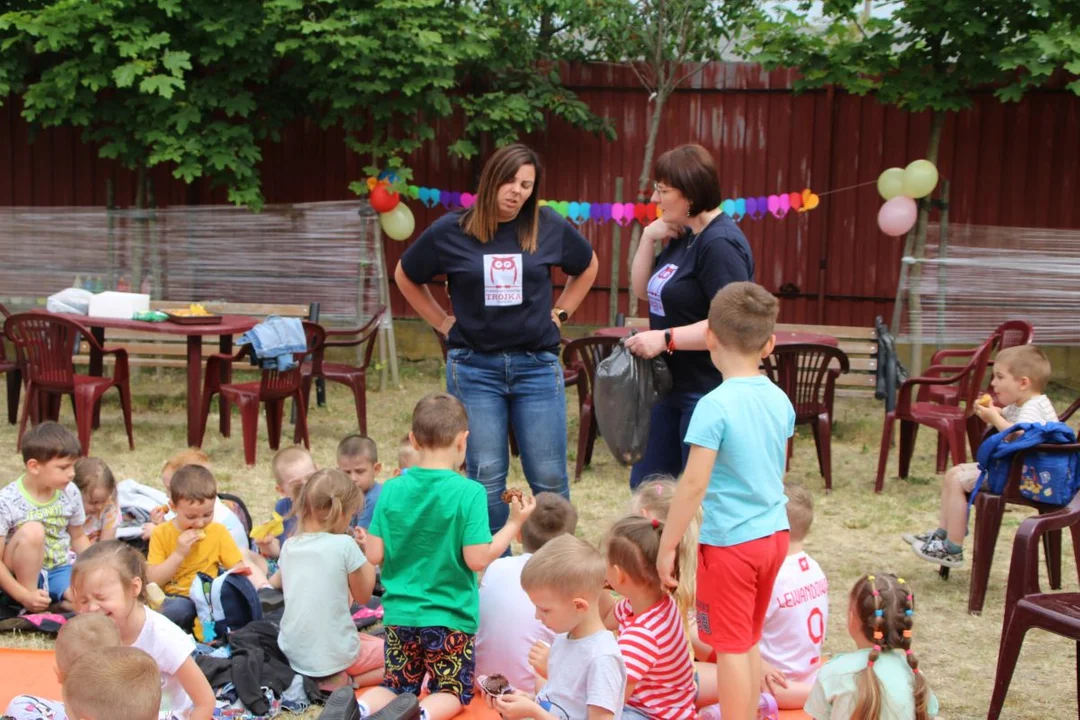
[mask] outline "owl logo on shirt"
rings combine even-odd
[[[517,284],[518,273],[517,256],[513,255],[509,256],[492,256],[489,272],[491,286],[498,288],[503,287],[513,287]]]
[[[484,269],[485,306],[510,306],[521,305],[523,301],[522,264],[522,254],[498,255],[483,255]]]

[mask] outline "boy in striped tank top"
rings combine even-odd
[[[696,718],[694,671],[683,620],[673,597],[664,588],[658,574],[656,562],[663,525],[659,520],[636,516],[628,516],[616,522],[609,532],[605,542],[608,584],[623,597],[604,618],[608,627],[618,630],[618,642],[627,672],[626,703],[623,719],[690,720]]]

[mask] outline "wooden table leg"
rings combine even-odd
[[[201,425],[201,413],[202,391],[201,385],[202,375],[202,337],[194,334],[187,336],[187,439],[189,447],[196,447],[200,445],[203,432]]]
[[[222,436],[229,437],[231,432],[231,417],[230,406],[224,395],[219,394],[219,426]],[[233,335],[222,335],[219,339],[219,350],[221,354],[228,356],[233,355]],[[231,362],[223,362],[220,366],[220,381],[222,385],[230,383],[232,366]]]
[[[103,375],[103,355],[91,346],[89,356],[89,369],[88,371],[91,376],[100,377]],[[91,332],[99,346],[104,346],[105,330],[103,327],[92,327]],[[93,416],[92,428],[97,429],[100,424],[100,398],[94,407]]]

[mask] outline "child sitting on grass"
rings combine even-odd
[[[724,718],[748,718],[760,700],[761,657],[758,647],[774,581],[787,553],[789,538],[783,486],[787,441],[794,431],[795,412],[786,394],[759,371],[761,360],[772,352],[778,301],[760,285],[738,281],[722,288],[711,301],[705,340],[712,360],[725,381],[697,403],[685,439],[691,450],[665,527],[658,560],[659,577],[672,589],[679,585],[673,572],[678,546],[699,507],[703,508],[696,597],[698,635],[716,651],[716,674],[720,711]]]
[[[383,486],[375,480],[383,468],[378,459],[378,449],[376,443],[367,436],[355,434],[346,437],[338,445],[336,454],[337,466],[364,494],[362,509],[350,520],[350,527],[368,530]]]
[[[385,675],[382,686],[362,696],[361,714],[382,708],[404,692],[419,696],[425,675],[430,673],[430,695],[420,703],[429,720],[449,720],[470,703],[473,695],[474,661],[474,635],[478,629],[479,609],[477,575],[505,551],[535,508],[534,498],[512,499],[509,522],[492,538],[484,486],[457,473],[464,459],[469,431],[466,410],[460,401],[447,393],[434,393],[420,400],[414,409],[410,437],[420,457],[417,465],[384,486],[367,538],[367,559],[382,567],[384,619],[386,628]]]
[[[575,532],[578,518],[576,510],[568,500],[555,493],[544,492],[536,495],[536,508],[520,529],[520,539],[524,551],[522,555],[500,558],[491,563],[481,579],[479,591],[479,627],[475,640],[477,676],[500,673],[516,688],[532,694],[536,692],[536,679],[527,659],[530,649],[538,642],[549,646],[554,634],[537,619],[535,608],[522,588],[520,580],[523,568],[533,554],[555,537]]]
[[[913,589],[902,579],[890,574],[865,575],[857,581],[850,592],[847,629],[858,650],[835,656],[819,670],[804,709],[814,720],[832,720],[836,718],[860,718],[864,720],[929,720],[939,713],[938,701],[930,689],[911,648],[914,607]]]
[[[69,611],[72,597],[69,591],[71,573],[69,551],[79,554],[91,545],[83,530],[86,518],[79,489],[72,483],[75,463],[81,454],[80,444],[72,433],[56,423],[44,422],[30,429],[23,438],[21,447],[26,473],[0,490],[0,602],[20,606],[30,612],[44,612],[54,601]]]
[[[375,582],[375,571],[349,532],[349,521],[363,504],[363,492],[340,470],[317,471],[302,487],[296,502],[297,532],[282,546],[278,573],[273,576],[272,584],[283,588],[285,604],[277,642],[294,671],[302,675],[322,680],[322,689],[332,691],[343,684],[363,686],[375,685],[382,679],[383,641],[357,632],[352,620],[350,599],[361,604],[369,601]]]
[[[1001,432],[1018,423],[1048,423],[1058,421],[1058,416],[1049,399],[1043,393],[1051,375],[1051,366],[1045,355],[1034,344],[1002,349],[995,358],[991,386],[1002,408],[992,402],[988,405],[976,404],[975,411],[979,418],[993,427],[994,432]],[[972,491],[981,472],[977,463],[963,463],[949,468],[942,482],[938,528],[918,534],[903,534],[903,539],[910,544],[916,555],[929,562],[951,568],[961,567],[963,563],[963,545],[968,523],[968,494]]]
[[[282,545],[295,531],[298,522],[294,512],[294,498],[298,496],[301,488],[316,471],[317,467],[310,453],[302,447],[294,446],[277,451],[270,463],[275,482],[275,488],[281,497],[275,504],[273,511],[283,519],[283,532],[277,536],[268,536],[256,542],[261,557],[274,560],[279,557]],[[272,563],[270,573],[275,569]]]
[[[161,481],[167,495],[168,495],[172,478],[176,471],[186,465],[197,465],[212,471],[209,457],[201,450],[194,448],[188,448],[172,455],[163,466],[161,474]],[[241,551],[247,551],[250,547],[245,527],[237,515],[219,498],[215,497],[213,521],[224,525]],[[143,539],[149,540],[154,528],[166,520],[172,520],[172,514],[165,507],[157,509],[152,513],[150,527],[144,527]],[[245,561],[250,560],[245,554]]]
[[[146,561],[138,551],[121,541],[110,541],[95,544],[82,554],[73,569],[72,584],[80,613],[100,613],[114,622],[119,632],[122,645],[143,650],[153,658],[159,670],[160,707],[161,713],[172,713],[181,720],[211,720],[215,709],[215,696],[206,678],[191,656],[196,647],[193,639],[165,617],[148,607]]]
[[[536,608],[539,619],[555,633],[546,665],[535,669],[548,679],[535,697],[519,689],[499,697],[485,696],[486,701],[506,719],[531,718],[535,720],[602,720],[608,718],[618,719],[622,716],[626,683],[626,671],[617,640],[604,625],[599,606],[607,569],[603,556],[589,544],[571,535],[564,534],[550,541],[530,558],[522,572],[521,584]]]
[[[220,569],[237,569],[244,567],[243,556],[225,526],[213,521],[214,505],[217,495],[216,483],[210,471],[200,465],[188,465],[181,468],[173,475],[169,486],[171,510],[176,514],[174,518],[156,527],[150,539],[148,577],[163,589],[167,597],[162,607],[163,614],[186,631],[195,626],[196,608],[189,595],[192,582],[200,571],[216,578]],[[249,579],[257,590],[267,586],[267,580],[258,569],[248,566]]]
[[[760,645],[763,673],[762,690],[774,695],[780,709],[799,709],[804,705],[821,664],[822,650],[828,622],[828,582],[818,563],[805,552],[803,544],[813,521],[813,498],[803,485],[785,484],[785,493],[788,499],[786,508],[790,529],[790,542],[787,556],[778,574],[772,591],[773,599],[766,616]]]
[[[75,664],[63,689],[68,720],[112,720],[117,717],[126,720],[160,720],[159,710],[162,692],[156,664],[149,654],[136,648],[126,647],[116,647],[103,650],[91,657],[84,657]]]
[[[115,538],[120,519],[119,505],[117,499],[116,482],[113,474],[105,462],[97,458],[80,458],[75,464],[73,481],[80,492],[83,503],[86,519],[83,530],[90,542],[107,541]]]
[[[696,719],[694,669],[685,629],[685,615],[681,614],[673,597],[666,591],[657,573],[656,559],[662,530],[660,521],[637,516],[628,516],[617,521],[609,531],[605,543],[607,559],[607,582],[622,598],[605,620],[607,627],[618,630],[618,643],[626,669],[626,704],[622,717],[627,718],[660,718],[674,720],[692,720]]]
[[[63,686],[74,663],[85,655],[93,656],[103,649],[121,646],[120,635],[115,624],[106,616],[99,614],[76,615],[66,622],[57,635],[54,649],[56,678]],[[65,716],[64,704],[58,701],[48,700],[26,695],[16,696],[8,705],[3,717],[12,720],[62,720]]]

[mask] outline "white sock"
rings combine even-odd
[[[360,717],[365,717],[371,713],[370,709],[368,705],[361,699],[357,699],[357,704],[359,709]]]

